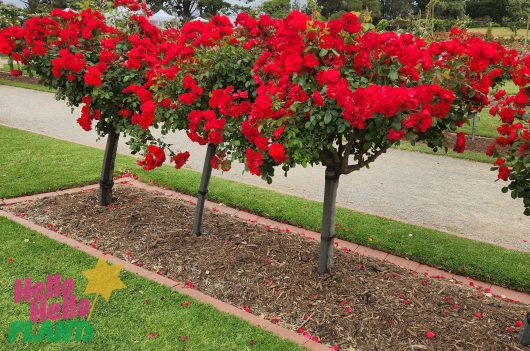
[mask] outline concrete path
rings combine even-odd
[[[490,171],[488,164],[396,150],[392,150],[380,157],[371,167],[341,178],[337,203],[341,206],[455,233],[471,238],[529,251],[530,231],[530,217],[524,216],[522,202],[500,192],[502,182],[494,182],[496,174]],[[0,85],[0,123],[10,126],[88,145],[103,148],[105,140],[96,141],[96,134],[84,132],[75,121],[79,114],[76,110],[73,115],[63,101],[55,101],[53,94]],[[282,192],[321,201],[323,192],[324,172],[322,167],[304,168],[300,167],[292,170],[286,178],[279,173],[271,185],[248,173],[242,174],[242,165],[234,165],[233,170],[224,174],[215,170],[216,176],[252,184]],[[171,136],[168,141],[192,153],[188,166],[196,170],[201,170],[205,151],[205,147],[190,142],[183,133]],[[123,139],[118,152],[129,153]]]

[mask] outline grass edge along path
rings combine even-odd
[[[54,90],[44,86],[43,85],[35,84],[24,82],[0,78],[0,85],[3,85],[27,89],[34,90],[51,93],[55,93],[55,91]]]
[[[95,268],[97,259],[62,243],[57,242],[8,219],[0,217],[0,239],[2,243],[0,247],[0,281],[2,286],[10,288],[0,290],[0,327],[2,340],[0,350],[43,350],[50,351],[70,349],[91,350],[129,349],[156,350],[246,350],[302,350],[301,347],[254,326],[234,316],[219,311],[207,304],[198,302],[192,298],[130,272],[122,271],[121,278],[127,287],[113,292],[108,303],[102,299],[96,305],[90,323],[94,328],[94,338],[89,342],[80,344],[76,342],[60,343],[22,343],[20,335],[16,343],[7,343],[7,336],[10,322],[16,320],[29,320],[29,303],[13,304],[13,285],[16,279],[31,277],[33,282],[44,281],[47,275],[56,273],[61,274],[63,280],[68,277],[73,278],[75,285],[75,294],[78,298],[85,297],[92,301],[93,295],[84,296],[83,292],[87,282],[81,271]],[[189,301],[188,305],[182,306],[183,301]]]
[[[439,231],[338,207],[336,223],[341,225],[337,230],[337,237],[407,258],[457,274],[470,277],[523,292],[530,293],[530,253],[507,249],[499,246],[460,237]],[[6,127],[0,125],[0,136],[5,135],[10,137],[0,137],[0,148],[5,151],[0,162],[6,169],[0,169],[0,197],[12,197],[94,183],[98,181],[103,152],[101,150]],[[208,199],[277,220],[316,231],[320,230],[322,203],[212,176]],[[176,170],[169,165],[147,172],[136,166],[134,157],[119,155],[116,164],[116,171],[133,171],[144,182],[154,182],[160,186],[168,188],[187,194],[196,195],[201,173],[186,169]]]

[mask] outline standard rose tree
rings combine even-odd
[[[530,92],[530,56],[526,56],[517,62],[512,72],[512,82],[519,87],[519,91],[516,95],[508,96],[504,90],[499,90],[494,96],[494,102],[489,112],[493,116],[498,116],[503,123],[497,129],[500,135],[488,149],[486,154],[497,157],[492,170],[498,171],[498,178],[509,183],[501,191],[506,192],[510,191],[513,198],[522,198],[525,209],[524,213],[530,216],[530,126],[529,122],[530,114],[528,109]],[[503,153],[499,153],[499,147],[504,149]]]
[[[177,130],[185,130],[191,141],[204,145],[208,144],[199,192],[193,229],[194,235],[200,235],[204,203],[212,168],[228,171],[231,167],[230,160],[226,158],[241,137],[241,124],[249,112],[256,93],[251,71],[259,52],[249,48],[245,38],[241,37],[227,17],[215,16],[207,23],[197,21],[185,23],[180,31],[178,41],[189,55],[176,57],[167,65],[176,65],[181,68],[175,77],[157,77],[157,95],[159,99],[170,99],[175,108],[159,112],[158,116],[163,134]]]
[[[0,53],[7,55],[16,63],[23,65],[24,70],[40,77],[42,84],[57,91],[55,98],[65,100],[70,107],[82,106],[81,116],[76,120],[84,130],[88,131],[94,128],[100,137],[108,136],[100,185],[100,205],[108,205],[111,200],[112,178],[119,134],[124,133],[133,137],[131,145],[134,152],[138,152],[147,143],[156,143],[149,129],[153,126],[157,105],[164,103],[155,101],[149,90],[153,73],[160,63],[158,45],[164,41],[165,34],[148,22],[146,18],[150,13],[144,4],[120,1],[116,6],[123,5],[114,15],[113,20],[107,20],[103,14],[88,8],[77,12],[54,9],[49,16],[34,17],[27,20],[23,27],[10,27],[0,31]],[[177,71],[176,67],[161,71],[169,75]]]
[[[465,122],[468,116],[487,105],[490,87],[500,80],[516,59],[516,53],[508,51],[496,43],[488,43],[480,39],[468,37],[462,32],[454,30],[450,40],[428,44],[423,39],[407,34],[364,32],[356,16],[350,13],[326,23],[316,21],[299,12],[292,12],[284,21],[273,21],[265,17],[254,23],[246,17],[237,19],[263,52],[255,64],[257,96],[248,117],[242,124],[243,139],[231,156],[245,162],[251,173],[271,181],[276,166],[281,166],[284,172],[297,165],[325,165],[325,184],[319,273],[323,274],[329,271],[333,264],[335,200],[340,176],[367,167],[392,146],[405,139],[413,143],[422,141],[435,150],[444,146],[444,132],[455,130]],[[454,150],[463,153],[465,140],[460,132]]]

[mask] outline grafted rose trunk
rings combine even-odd
[[[321,232],[320,252],[318,272],[321,276],[327,273],[333,268],[333,246],[335,234],[335,224],[336,202],[337,191],[339,183],[340,172],[332,167],[327,167],[325,173],[325,185],[323,205],[323,212]]]
[[[206,195],[208,191],[208,187],[211,176],[212,170],[211,161],[215,154],[216,149],[216,145],[210,143],[207,148],[202,174],[201,181],[198,193],[194,220],[192,232],[194,235],[199,236],[202,234],[202,218],[204,210],[204,206]]]
[[[119,139],[119,133],[113,132],[108,134],[107,142],[103,161],[103,165],[99,185],[100,186],[99,193],[99,206],[107,206],[112,203],[113,176],[116,156],[118,143]]]
[[[519,337],[519,341],[522,345],[526,346],[530,346],[530,312],[528,312],[526,318],[524,322],[524,325],[520,333]]]

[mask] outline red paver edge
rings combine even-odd
[[[530,295],[525,293],[520,292],[466,277],[454,274],[381,251],[339,239],[335,239],[336,247],[347,250],[356,254],[367,256],[388,262],[417,273],[440,279],[449,279],[467,285],[473,286],[482,290],[488,289],[493,295],[500,296],[507,299],[520,302],[524,304],[530,305]],[[207,209],[233,216],[245,221],[260,225],[273,227],[283,231],[295,233],[316,241],[320,241],[320,233],[279,222],[273,220],[220,204],[206,200],[205,206]],[[172,190],[149,185],[129,177],[115,179],[115,183],[125,183],[147,191],[160,193],[169,197],[181,199],[191,204],[196,204],[196,198]],[[97,184],[77,188],[10,199],[4,199],[5,205],[69,193],[79,192],[98,188]],[[315,343],[317,346],[322,344]],[[0,216],[3,211],[0,210]]]

